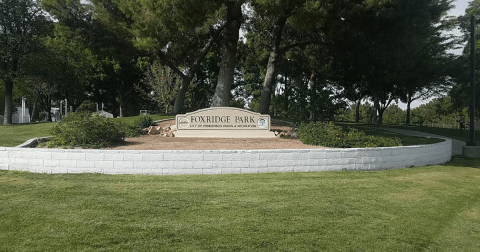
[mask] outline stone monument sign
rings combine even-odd
[[[270,131],[271,120],[269,115],[264,115],[243,109],[231,107],[214,107],[183,114],[176,115],[176,128],[175,137],[209,137],[232,138],[266,138],[275,137],[274,133]]]

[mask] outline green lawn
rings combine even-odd
[[[16,146],[23,143],[29,139],[37,137],[43,137],[51,135],[51,130],[55,123],[50,122],[48,123],[30,123],[26,124],[4,125],[0,125],[0,146],[5,147],[11,147]]]
[[[385,137],[396,137],[401,139],[403,146],[415,145],[426,144],[432,144],[444,141],[445,140],[440,139],[428,138],[416,137],[404,135],[401,135],[377,129],[376,127],[371,124],[363,123],[336,122],[334,123],[341,126],[345,129],[349,127],[353,127],[363,131],[369,135],[373,135]]]
[[[419,126],[399,126],[385,125],[385,127],[392,127],[411,130],[425,132],[438,135],[445,136],[455,139],[467,142],[471,141],[470,140],[470,131],[468,130],[452,129],[442,128],[438,128]],[[475,132],[476,140],[477,145],[480,145],[480,131],[476,130]]]
[[[0,124],[0,146],[5,147],[11,147],[19,145],[32,138],[49,136],[51,135],[51,131],[55,123],[30,123],[26,124],[18,124],[5,126]],[[116,119],[128,124],[133,124],[134,121],[141,117],[139,116],[135,116],[131,117],[119,118]],[[149,115],[154,121],[170,118],[174,118],[174,115],[165,115],[161,114],[159,115]]]
[[[457,158],[444,165],[373,172],[349,172],[283,173],[235,175],[157,176],[81,174],[75,175],[53,175],[6,171],[0,171],[0,251],[477,251],[480,246],[480,160]]]

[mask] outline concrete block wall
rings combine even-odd
[[[304,172],[354,170],[378,170],[418,166],[432,165],[445,163],[451,159],[452,144],[450,139],[436,144],[401,147],[342,149],[309,149],[279,150],[205,150],[201,151],[193,150],[95,150],[24,148],[12,148],[0,147],[0,169],[9,170],[28,171],[38,173],[93,173],[116,174],[151,174],[166,175],[189,174],[222,174],[245,173],[288,172]]]

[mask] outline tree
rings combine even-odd
[[[454,22],[444,15],[451,7],[452,1],[445,0],[443,1],[421,1],[410,3],[405,3],[405,8],[409,10],[407,22],[410,28],[405,30],[405,35],[410,38],[403,43],[404,53],[398,58],[404,63],[396,69],[397,88],[398,87],[401,100],[407,104],[406,119],[406,124],[410,124],[410,105],[412,101],[438,95],[446,92],[451,83],[451,78],[448,71],[454,58],[446,52],[452,48],[457,41],[451,36],[444,35],[444,31],[451,29]],[[428,12],[428,16],[423,14]]]
[[[470,29],[470,19],[472,15],[478,20],[480,17],[480,0],[474,0],[469,3],[469,5],[465,11],[465,15],[458,17],[457,24],[463,35],[460,39],[459,44],[464,44],[463,53],[455,59],[451,75],[456,83],[452,88],[449,93],[453,103],[458,110],[469,106],[470,84],[470,54],[471,50]],[[480,118],[480,84],[477,76],[475,85],[475,102],[476,100],[475,109],[476,115]],[[480,34],[477,21],[476,33],[476,39],[475,56],[477,60],[480,59],[480,45],[478,41]],[[479,75],[478,66],[475,72],[478,77]]]
[[[134,37],[131,33],[124,29],[122,25],[128,19],[113,2],[97,0],[86,2],[78,0],[71,1],[67,0],[45,0],[41,3],[58,21],[56,25],[56,35],[67,42],[76,44],[78,51],[87,51],[92,54],[89,58],[93,74],[92,78],[83,81],[88,95],[96,98],[98,102],[106,102],[112,105],[113,115],[123,117],[127,109],[132,115],[134,106],[139,102],[128,102],[135,98],[134,85],[141,79],[143,60],[143,55],[131,42]],[[83,99],[72,104],[74,108],[82,103]]]
[[[384,115],[383,122],[387,124],[391,124],[400,125],[405,123],[406,116],[405,115],[406,112],[401,109],[395,104],[394,104],[390,106],[385,110]]]
[[[244,21],[242,10],[243,1],[239,0],[231,0],[226,3],[226,25],[224,31],[221,45],[222,57],[220,65],[220,70],[216,89],[212,99],[212,107],[225,107],[229,105],[231,88],[234,80],[234,71],[236,66],[237,50],[237,46],[239,38],[239,32],[241,25]]]
[[[148,69],[145,73],[142,81],[148,88],[151,92],[149,93],[140,88],[139,89],[143,96],[153,101],[158,103],[159,105],[163,105],[165,109],[165,113],[168,113],[168,111],[170,104],[174,99],[178,89],[181,84],[181,78],[177,75],[169,68],[161,65],[157,62],[154,62]]]
[[[255,34],[260,38],[259,42],[262,46],[263,54],[268,52],[268,59],[259,109],[259,113],[268,113],[271,97],[276,84],[276,80],[279,67],[286,52],[290,51],[291,49],[314,44],[318,44],[322,45],[331,44],[332,38],[335,34],[335,30],[341,29],[342,21],[342,15],[350,8],[352,8],[364,0],[340,1],[321,0],[311,1],[280,1],[276,2],[259,0],[252,2],[255,20],[251,22],[250,32]]]
[[[3,81],[5,86],[5,97],[4,124],[12,124],[12,102],[14,81],[18,76],[19,71],[23,68],[22,64],[29,54],[38,50],[41,44],[40,39],[50,31],[52,27],[49,19],[38,5],[36,0],[2,0],[0,3],[0,77]]]
[[[224,1],[215,0],[203,1],[169,0],[159,2],[152,0],[143,1],[131,0],[93,0],[92,2],[99,6],[103,6],[99,18],[105,23],[111,24],[117,29],[130,34],[131,38],[130,42],[137,48],[148,54],[156,57],[181,77],[182,83],[177,93],[172,113],[179,113],[183,110],[185,97],[190,84],[201,66],[202,62],[210,50],[221,37],[221,33],[227,24],[224,20],[222,9]]]
[[[445,13],[451,6],[451,0],[444,0],[408,1],[401,0],[397,1],[388,1],[378,6],[369,4],[367,0],[363,6],[363,11],[345,13],[344,21],[347,28],[342,33],[343,39],[338,41],[341,48],[338,58],[348,59],[347,68],[361,76],[368,92],[374,103],[373,123],[382,123],[382,115],[384,111],[392,101],[405,96],[405,92],[413,94],[433,83],[437,84],[443,69],[431,67],[432,71],[423,72],[422,80],[418,81],[415,71],[410,71],[414,66],[416,71],[423,71],[426,66],[441,60],[441,56],[449,46],[441,36],[441,31],[449,27],[440,23]]]

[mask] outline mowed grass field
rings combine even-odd
[[[478,251],[480,247],[480,164],[478,160],[457,158],[444,165],[372,172],[354,172],[284,173],[233,175],[158,176],[82,174],[54,175],[7,171],[0,171],[0,251]]]

